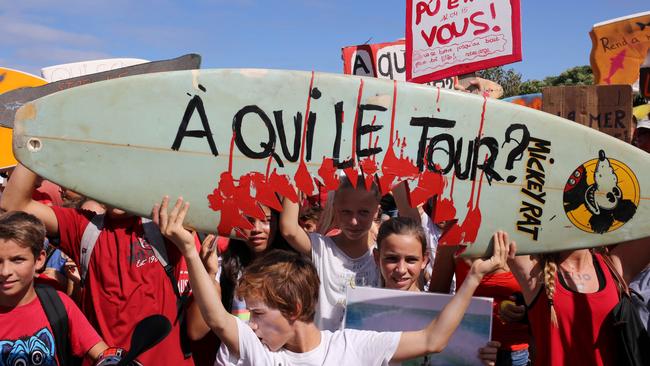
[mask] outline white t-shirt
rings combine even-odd
[[[359,258],[350,258],[340,249],[330,237],[326,237],[316,233],[309,234],[312,247],[312,260],[317,270],[321,284],[319,290],[319,302],[316,309],[315,322],[319,329],[332,331],[342,329],[346,305],[346,290],[348,286],[359,286],[380,287],[380,272],[374,260],[371,250]]]
[[[240,358],[232,357],[227,347],[222,343],[215,361],[215,366],[229,365],[244,366],[248,365],[255,366],[288,366],[292,365],[311,366],[331,365],[336,366],[359,365],[367,365],[372,366],[387,365],[396,351],[402,332],[381,332],[352,330],[348,329],[334,332],[326,331],[321,331],[321,344],[313,350],[303,353],[296,353],[283,349],[273,352],[263,345],[249,326],[237,319],[239,338]]]
[[[439,238],[441,237],[442,233],[439,227],[433,223],[433,221],[426,212],[422,211],[420,216],[421,220],[421,225],[424,231],[427,243],[427,248],[429,252],[429,261],[425,269],[425,271],[430,279],[432,272],[438,245]],[[428,281],[425,281],[424,286],[424,291],[428,291],[429,284]]]

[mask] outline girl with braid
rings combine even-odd
[[[650,237],[619,244],[605,256],[588,249],[563,251],[556,253],[534,256],[514,256],[514,251],[511,251],[508,264],[520,285],[528,310],[528,317],[536,347],[534,365],[616,365],[619,352],[613,324],[609,315],[620,299],[615,276],[619,275],[627,283],[644,268],[650,259]]]

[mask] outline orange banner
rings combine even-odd
[[[0,94],[12,90],[23,87],[31,87],[43,85],[47,82],[38,76],[11,69],[0,67]],[[12,151],[12,130],[4,127],[0,127],[0,169],[12,167],[17,163]]]
[[[590,58],[596,84],[627,84],[631,85],[638,81],[640,67],[647,58],[650,47],[650,12],[645,12],[596,24],[590,33],[592,41],[592,49]]]

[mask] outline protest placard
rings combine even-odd
[[[365,287],[347,287],[347,303],[345,323],[345,328],[380,331],[412,331],[424,328],[437,316],[445,305],[451,300],[452,295],[444,294],[425,293]],[[492,307],[493,300],[489,298],[474,297],[467,310],[461,322],[444,351],[433,356],[429,356],[427,361],[419,360],[418,365],[482,365],[477,355],[478,349],[484,346],[491,339]]]
[[[594,75],[594,79],[597,84],[633,84],[638,80],[639,76],[638,70],[644,63],[648,57],[648,52],[650,48],[650,12],[640,13],[595,24],[590,32],[590,36],[592,40],[592,48],[590,59]]]
[[[475,71],[519,61],[522,59],[521,52],[520,0],[499,0],[485,1],[435,0],[429,1],[407,0],[406,45],[406,81],[425,82]]]
[[[598,130],[629,143],[633,135],[632,120],[632,89],[630,85],[603,85],[597,86],[591,85],[589,86],[560,86],[543,88],[542,110],[579,123]]]
[[[406,81],[405,54],[405,39],[391,42],[343,47],[342,51],[342,55],[344,63],[344,73],[352,75],[367,76],[402,81]],[[428,83],[430,85],[446,89],[454,89],[454,78],[448,77],[440,80],[436,80]]]

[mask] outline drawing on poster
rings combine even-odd
[[[395,290],[364,287],[348,287],[347,294],[347,305],[345,323],[345,328],[380,331],[395,331],[418,330],[423,328],[430,323],[433,318],[437,316],[446,303],[451,299],[452,295],[427,293],[419,293]],[[428,356],[426,360],[422,358],[401,364],[403,365],[482,365],[477,356],[477,350],[485,345],[491,337],[492,307],[492,299],[474,297],[459,326],[452,337],[448,345],[442,353]]]

